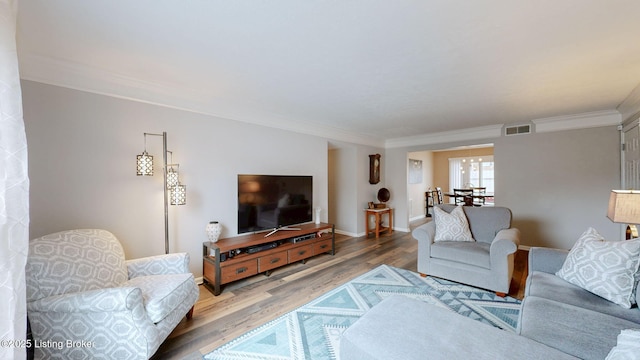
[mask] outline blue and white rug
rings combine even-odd
[[[305,305],[239,337],[204,356],[206,360],[221,359],[227,360],[248,359],[273,360],[296,359],[339,359],[340,335],[373,306],[387,297],[397,294],[421,300],[508,331],[515,331],[520,308],[520,301],[510,297],[501,298],[491,292],[441,279],[430,277],[424,278],[414,272],[385,265],[382,265],[325,294]]]

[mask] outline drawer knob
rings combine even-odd
[[[243,273],[249,269],[247,267],[243,267],[241,268],[236,269],[236,274],[240,274]]]
[[[304,255],[306,252],[306,250],[301,250],[303,251],[299,251],[298,254],[299,255]]]
[[[270,263],[273,264],[280,262],[281,259],[279,258],[274,258],[270,260]]]

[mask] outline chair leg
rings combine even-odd
[[[191,309],[190,309],[186,315],[187,320],[191,320],[193,316],[194,308],[194,307],[193,305]]]
[[[502,292],[495,292],[496,295],[503,298],[506,297],[507,294]]]
[[[427,274],[419,273],[421,277],[427,277],[428,275]]]

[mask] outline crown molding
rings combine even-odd
[[[590,128],[606,126],[617,125],[621,124],[622,116],[617,110],[606,110],[604,111],[600,111],[578,114],[545,118],[532,120],[532,122],[535,126],[535,132],[539,133],[559,131],[578,129]]]
[[[627,122],[629,119],[633,119],[636,115],[640,113],[640,84],[631,91],[631,92],[625,99],[617,108],[621,115],[623,122]]]
[[[464,129],[458,130],[427,134],[391,139],[385,141],[385,148],[394,148],[415,146],[437,144],[453,142],[476,140],[484,139],[497,138],[501,137],[503,124],[494,125]]]
[[[247,111],[240,114],[220,104],[213,104],[210,96],[194,90],[170,84],[142,81],[135,78],[95,68],[65,60],[22,54],[20,58],[20,75],[21,79],[132,101],[145,103],[189,112],[278,129],[350,143],[383,148],[384,140],[320,124],[315,124],[283,118],[273,114],[258,114]]]

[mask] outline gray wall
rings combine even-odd
[[[336,224],[336,229],[345,234],[353,236],[361,236],[365,234],[364,211],[369,201],[378,202],[377,193],[379,189],[385,187],[385,175],[386,161],[383,148],[337,142],[333,142],[329,151],[329,177],[331,186],[329,191],[331,211],[329,219]],[[369,184],[369,154],[381,154],[381,167],[380,182],[376,184]],[[391,200],[396,196],[406,197],[402,194],[396,194],[391,190]]]
[[[173,162],[179,163],[182,182],[187,185],[187,206],[170,206],[171,252],[188,252],[191,257],[191,270],[197,277],[202,275],[202,242],[206,240],[204,229],[209,220],[219,220],[224,226],[223,237],[236,235],[237,213],[237,173],[312,175],[314,182],[313,206],[323,208],[323,221],[327,221],[328,199],[328,143],[325,139],[152,105],[31,82],[22,81],[25,124],[29,151],[31,238],[57,231],[75,228],[103,228],[112,231],[123,243],[127,259],[164,253],[164,226],[161,166],[156,166],[157,177],[139,177],[135,175],[135,156],[144,150],[143,132],[159,133],[168,131],[168,147],[173,153]],[[147,149],[161,165],[162,150],[160,137],[147,137]]]
[[[619,131],[614,126],[533,134],[499,138],[495,142],[496,184],[496,198],[500,205],[511,208],[514,214],[514,225],[521,229],[524,244],[534,246],[551,246],[565,248],[570,248],[583,231],[592,226],[608,239],[619,239],[621,235],[620,226],[611,222],[606,216],[607,207],[610,190],[620,187],[620,156]]]
[[[468,145],[494,143],[494,158],[496,170],[496,205],[510,207],[513,212],[513,224],[522,230],[522,244],[526,246],[543,246],[569,248],[590,225],[608,239],[621,239],[622,227],[609,221],[605,216],[610,190],[620,186],[620,154],[619,133],[615,126],[595,128],[572,130],[478,140],[474,142],[441,144],[387,149],[385,153],[387,160],[387,185],[396,193],[407,193],[407,181],[405,164],[408,153],[421,150],[436,150]],[[395,228],[408,228],[409,220],[408,202],[396,198],[393,205],[396,209]]]

